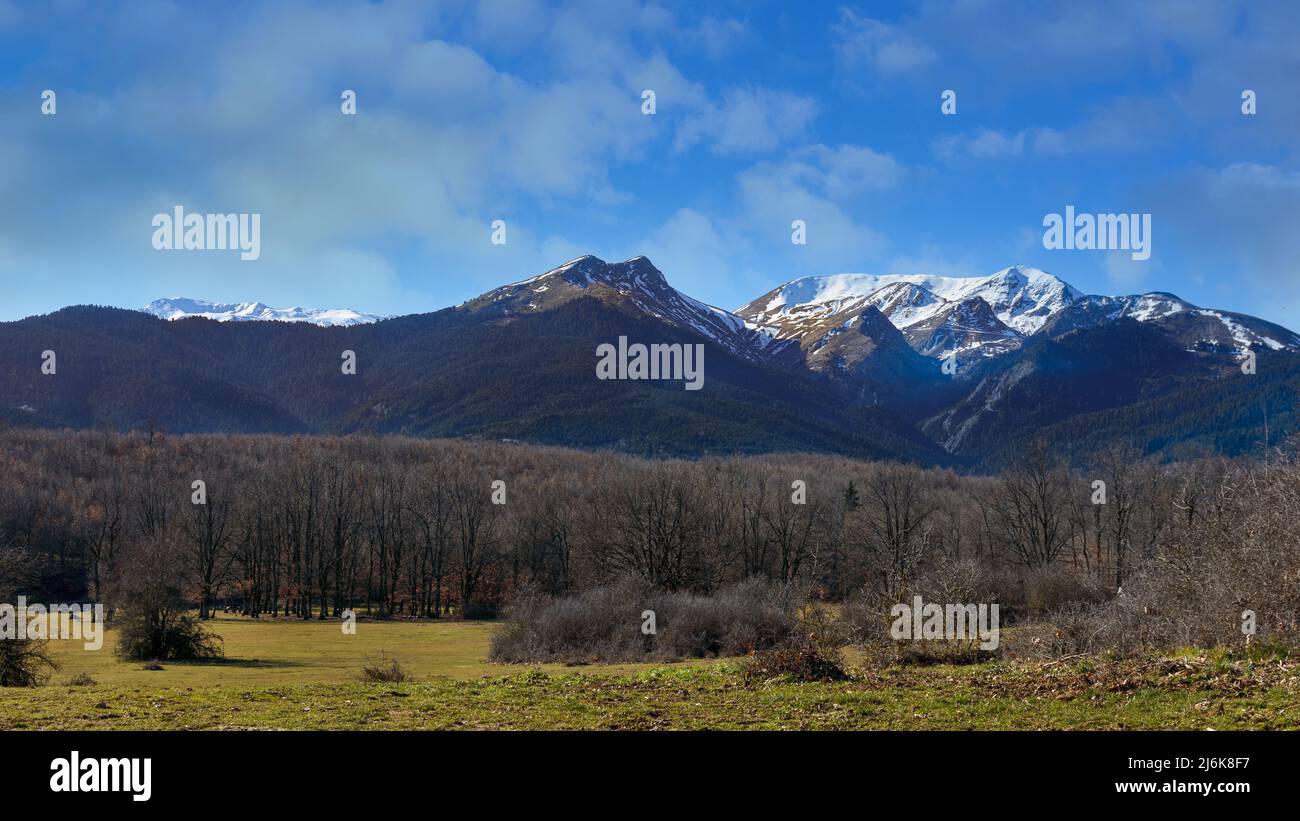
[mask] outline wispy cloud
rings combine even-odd
[[[695,114],[689,117],[677,133],[676,146],[679,150],[690,147],[706,139],[715,151],[748,153],[771,151],[805,134],[818,110],[818,103],[813,99],[786,92],[763,89],[741,89],[726,89],[720,102],[703,104]]]
[[[885,75],[899,74],[934,63],[938,58],[936,51],[903,27],[864,16],[849,8],[843,8],[833,30],[836,36],[835,54],[846,69],[870,68]]]

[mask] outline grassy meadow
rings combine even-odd
[[[160,671],[115,659],[111,629],[101,651],[87,652],[75,641],[51,642],[59,668],[44,688],[0,689],[0,729],[910,729],[1300,729],[1300,665],[1283,659],[1236,661],[1205,653],[1126,661],[999,662],[965,666],[881,666],[849,653],[850,680],[830,683],[746,682],[740,660],[614,666],[500,665],[486,661],[493,624],[476,622],[358,622],[356,635],[343,635],[337,623],[221,617],[211,624],[225,640],[226,660],[201,663],[165,663]],[[413,680],[395,684],[362,682],[360,666],[381,655],[399,660]],[[92,677],[94,685],[69,684],[79,673]]]

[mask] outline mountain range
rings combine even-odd
[[[203,300],[180,297],[174,297],[155,300],[141,310],[163,319],[172,320],[193,317],[200,317],[222,322],[237,321],[280,321],[303,322],[328,326],[346,326],[374,322],[388,317],[345,309],[306,309],[299,307],[276,309],[260,302],[232,303],[216,303]]]
[[[1201,308],[1162,291],[1128,296],[1086,295],[1044,270],[1016,265],[983,277],[841,274],[794,279],[729,312],[678,292],[644,256],[613,264],[586,256],[437,312],[387,318],[350,310],[273,309],[261,303],[215,303],[183,298],[156,300],[140,312],[83,305],[0,325],[0,421],[18,425],[243,432],[322,433],[366,432],[507,439],[660,455],[806,450],[977,468],[1002,465],[1038,436],[1079,462],[1117,439],[1168,457],[1193,452],[1247,453],[1294,428],[1300,373],[1300,335],[1248,315]],[[672,381],[596,380],[595,349],[622,336],[633,342],[704,345],[705,390],[688,392]],[[43,351],[56,352],[56,373],[41,373]],[[355,356],[356,374],[339,367],[346,350]]]

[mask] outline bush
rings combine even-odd
[[[868,649],[875,661],[907,664],[972,663],[996,657],[997,651],[983,650],[977,637],[961,639],[896,640],[890,631],[896,619],[890,609],[900,602],[867,588],[849,599],[841,609],[837,627],[845,641]],[[941,558],[929,566],[904,590],[903,602],[910,606],[918,594],[926,604],[992,604],[998,602],[998,595],[985,567],[977,561]],[[1003,614],[999,612],[1000,627]]]
[[[1047,623],[1049,627],[1041,654],[1055,658],[1066,656],[1106,652],[1118,655],[1132,655],[1146,646],[1141,633],[1142,627],[1135,614],[1123,601],[1112,601],[1097,603],[1074,602],[1065,605],[1050,614]]]
[[[0,638],[0,687],[34,687],[43,685],[57,666],[48,653],[48,641],[44,639],[32,639],[25,636],[16,636],[12,638]],[[0,602],[12,601],[24,583],[31,581],[32,571],[30,562],[23,552],[0,545]]]
[[[709,595],[662,591],[640,581],[626,580],[611,586],[591,589],[575,596],[559,598],[538,594],[521,595],[507,613],[507,623],[493,635],[490,657],[494,661],[515,663],[530,662],[592,663],[682,659],[742,655],[773,646],[790,634],[797,622],[794,591],[756,579],[736,584]],[[645,610],[654,612],[655,634],[642,633]]]
[[[48,642],[40,639],[0,639],[0,687],[36,687],[45,684],[53,670],[57,669],[56,663],[48,656]]]
[[[361,679],[367,682],[390,683],[398,683],[407,681],[411,679],[410,673],[395,659],[388,659],[381,653],[377,659],[368,659],[361,669]]]
[[[88,674],[83,672],[72,677],[67,681],[68,686],[93,686],[98,683],[93,677]]]
[[[1284,648],[1300,647],[1300,576],[1295,570],[1300,556],[1291,537],[1268,532],[1263,523],[1241,534],[1196,533],[1182,539],[1171,539],[1158,556],[1134,561],[1121,589],[1107,600],[1067,603],[1051,611],[1046,618],[1051,626],[1050,652],[1055,656],[1102,652],[1125,656],[1192,647],[1248,651],[1254,644]],[[1255,612],[1255,634],[1243,634],[1243,612]]]
[[[155,660],[202,660],[218,658],[224,655],[220,637],[191,616],[166,607],[151,607],[142,605],[129,607],[121,612],[117,623],[118,641],[116,652],[119,658],[132,661]]]
[[[1050,567],[1027,571],[1022,580],[1022,599],[1018,608],[1027,618],[1042,618],[1065,608],[1096,604],[1104,600],[1105,592],[1092,580],[1061,567]]]
[[[778,644],[751,654],[746,661],[744,669],[746,681],[753,682],[781,679],[805,682],[846,680],[848,676],[843,667],[842,654],[833,622],[823,608],[811,608],[804,615],[796,629]]]

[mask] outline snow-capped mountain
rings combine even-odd
[[[277,309],[260,302],[232,303],[220,303],[180,297],[155,300],[140,310],[166,320],[176,320],[191,317],[201,317],[221,322],[242,321],[273,321],[304,322],[324,326],[347,326],[372,323],[388,317],[364,313],[348,309],[317,309],[294,307]]]
[[[465,303],[461,307],[477,311],[492,311],[504,317],[548,310],[572,299],[588,296],[615,301],[674,326],[697,333],[723,346],[733,353],[751,360],[762,360],[775,341],[772,336],[752,329],[736,314],[693,299],[669,285],[661,272],[643,255],[619,263],[609,263],[587,254],[539,275],[495,289]]]
[[[922,275],[890,275],[841,274],[837,275],[804,277],[781,285],[735,311],[752,325],[777,339],[799,338],[831,316],[859,311],[871,303],[892,319],[891,313],[899,312],[900,319],[896,327],[924,318],[937,309],[946,301],[938,292],[950,287],[955,278],[933,277]],[[910,285],[914,287],[883,293],[871,300],[887,286]]]
[[[915,351],[940,360],[955,355],[960,365],[1018,350],[1029,337],[1041,334],[1055,338],[1076,329],[1091,328],[1125,319],[1154,324],[1188,351],[1220,352],[1254,346],[1272,350],[1300,350],[1300,336],[1282,327],[1247,315],[1201,308],[1171,294],[1159,292],[1124,296],[1086,295],[1046,271],[1017,264],[984,277],[956,277],[915,274],[845,274],[805,277],[783,284],[736,311],[749,325],[776,340],[797,340],[804,349],[824,335],[827,328],[846,325],[868,308],[878,309],[901,332]]]
[[[1200,308],[1172,294],[1161,292],[1123,296],[1086,296],[1055,316],[1044,328],[1044,332],[1053,337],[1081,328],[1088,328],[1127,318],[1146,323],[1158,323],[1179,339],[1187,351],[1216,351],[1257,347],[1273,350],[1294,349],[1300,347],[1300,336],[1281,326],[1245,314]]]
[[[1031,334],[1040,329],[1049,317],[1083,295],[1067,283],[1048,273],[1028,266],[1016,265],[983,277],[957,277],[916,274],[843,274],[800,278],[780,286],[736,311],[755,325],[777,328],[777,336],[797,335],[799,325],[811,318],[850,309],[860,304],[876,304],[900,329],[928,318],[947,304],[975,297],[987,302],[999,320],[1021,334]],[[887,287],[902,284],[916,286],[869,302],[868,298]],[[895,303],[897,310],[887,310],[880,302]]]
[[[943,359],[954,354],[961,360],[1002,354],[1019,346],[1023,337],[1035,333],[1053,316],[1083,296],[1069,284],[1039,269],[1017,265],[984,277],[956,277],[915,274],[845,274],[799,278],[771,291],[736,311],[753,326],[779,339],[798,339],[831,318],[848,317],[868,306],[876,307],[900,330],[918,352]]]

